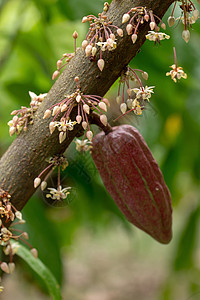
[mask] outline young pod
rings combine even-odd
[[[122,125],[114,128],[107,135],[103,132],[99,133],[93,138],[92,145],[92,157],[100,174],[104,184],[114,201],[125,216],[130,222],[150,235],[159,242],[165,244],[169,243],[172,237],[172,213],[170,193],[166,185],[161,171],[145,141],[137,129],[129,125]]]

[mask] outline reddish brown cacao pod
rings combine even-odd
[[[114,200],[121,211],[130,222],[150,235],[158,241],[165,244],[169,243],[172,237],[172,216],[171,199],[169,190],[165,183],[162,173],[157,163],[153,157],[150,150],[142,136],[137,129],[129,125],[122,125],[117,127],[113,127],[113,131],[109,132],[107,135],[103,132],[96,135],[93,139],[92,157],[100,174],[106,188]]]

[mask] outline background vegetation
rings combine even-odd
[[[139,68],[149,73],[148,86],[155,85],[155,92],[150,103],[142,117],[129,116],[119,121],[126,123],[130,123],[138,128],[143,135],[159,164],[163,172],[167,184],[171,190],[174,212],[173,242],[166,246],[161,245],[145,234],[127,223],[106,191],[88,153],[81,155],[75,151],[75,145],[71,145],[67,152],[69,166],[63,174],[62,185],[70,185],[74,187],[69,203],[48,203],[45,195],[38,191],[27,204],[22,213],[27,222],[23,230],[28,231],[30,243],[37,248],[41,259],[49,268],[63,287],[63,299],[86,300],[107,300],[156,299],[172,300],[200,299],[200,247],[199,230],[200,208],[200,154],[200,58],[199,54],[200,36],[199,20],[193,27],[190,43],[186,44],[181,37],[182,24],[172,30],[165,30],[172,38],[168,41],[164,41],[158,47],[147,41],[137,56],[131,63],[134,68]],[[32,91],[37,94],[47,92],[53,84],[51,76],[56,67],[56,62],[64,53],[73,51],[72,33],[77,30],[79,34],[78,42],[80,46],[87,31],[87,24],[80,23],[82,16],[92,13],[96,15],[102,10],[104,1],[64,0],[0,0],[0,156],[4,153],[14,138],[9,137],[7,123],[11,118],[9,113],[23,105],[28,106],[30,101],[28,91]],[[1,295],[7,299],[22,299],[28,295],[29,299],[49,299],[45,294],[45,289],[35,273],[29,269],[22,261],[18,260],[15,275],[4,278],[5,292]],[[176,84],[164,75],[174,61],[172,47],[176,46],[178,61],[188,75],[188,79]],[[117,87],[116,83],[107,94],[112,103],[112,115],[120,112],[115,100]],[[49,183],[53,184],[56,177],[52,176]],[[31,293],[26,289],[32,285]]]

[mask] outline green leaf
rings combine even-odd
[[[53,300],[61,300],[62,298],[60,291],[60,287],[55,278],[48,268],[44,265],[40,259],[36,258],[33,257],[31,253],[27,248],[20,244],[19,243],[20,246],[17,251],[16,255],[17,255],[25,261],[35,272],[39,275],[46,285],[50,295],[51,296]]]

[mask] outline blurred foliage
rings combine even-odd
[[[198,233],[199,213],[199,207],[194,209],[192,209],[194,210],[190,213],[185,225],[185,227],[181,235],[180,234],[180,239],[178,245],[178,247],[174,262],[174,269],[177,271],[184,269],[190,269],[191,267],[195,267],[196,263],[195,262],[194,253],[194,249],[196,249],[197,243],[196,237]]]
[[[154,46],[149,40],[145,43],[140,52],[131,63],[132,67],[141,69],[149,73],[148,86],[156,86],[151,102],[141,117],[129,116],[120,120],[120,122],[129,122],[140,130],[161,167],[166,181],[171,191],[175,213],[174,237],[171,253],[171,264],[168,271],[172,280],[177,280],[180,270],[189,270],[195,275],[199,270],[197,261],[200,247],[198,234],[199,210],[200,157],[199,153],[200,145],[200,58],[199,54],[200,34],[199,20],[193,27],[191,41],[187,44],[181,39],[182,23],[174,30],[165,30],[172,38],[168,41],[163,41],[160,46]],[[56,62],[64,52],[73,52],[73,45],[72,32],[77,29],[79,35],[78,42],[80,46],[87,30],[87,25],[80,24],[82,16],[92,13],[96,14],[101,11],[104,1],[64,0],[0,0],[0,154],[2,155],[14,138],[9,137],[7,123],[10,118],[11,111],[29,103],[28,90],[33,91],[37,94],[47,92],[53,84],[51,76],[56,67]],[[67,249],[73,242],[74,233],[81,227],[85,227],[94,232],[102,230],[116,222],[121,222],[123,227],[129,230],[130,226],[125,220],[104,188],[89,154],[81,155],[75,151],[75,145],[71,145],[67,152],[69,166],[62,175],[62,185],[72,185],[73,189],[69,204],[64,202],[56,205],[47,201],[44,193],[38,192],[29,202],[23,211],[27,222],[24,228],[29,232],[31,244],[39,250],[39,257],[53,273],[60,284],[62,279],[61,248]],[[175,44],[179,64],[188,75],[188,79],[176,84],[165,74],[174,62],[173,50]],[[161,299],[172,299],[174,285],[170,279],[163,288]],[[108,93],[108,97],[117,111],[115,100],[117,88],[116,83]],[[196,286],[191,278],[186,275],[188,290],[196,291]],[[56,176],[52,175],[48,183],[54,184]]]

